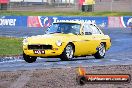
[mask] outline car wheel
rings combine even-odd
[[[23,57],[26,62],[31,63],[35,62],[37,58],[38,57],[29,56],[24,53],[23,52]]]
[[[106,50],[105,47],[106,46],[102,43],[100,43],[100,47],[99,45],[98,50],[94,55],[95,58],[98,59],[104,58]]]
[[[60,58],[62,59],[60,60],[67,61],[72,60],[72,59],[74,55],[74,49],[72,44],[68,44],[65,48]]]

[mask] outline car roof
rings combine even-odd
[[[89,24],[89,25],[93,23],[84,22],[78,21],[62,21],[60,22],[53,22],[56,23],[69,23],[82,24]],[[93,25],[95,25],[94,23]]]
[[[56,23],[74,23],[79,24],[83,24],[83,22],[77,21],[63,21],[59,22],[53,22]]]

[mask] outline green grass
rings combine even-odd
[[[6,16],[4,15],[9,16],[132,16],[132,12],[39,12],[25,11],[0,11],[0,15],[2,15]]]
[[[14,38],[4,37],[0,37],[0,56],[5,56],[18,55],[22,54],[22,40],[24,39],[20,38]]]

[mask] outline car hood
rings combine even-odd
[[[27,39],[29,44],[50,44],[54,43],[59,40],[59,41],[66,42],[72,41],[72,40],[76,38],[73,38],[77,36],[73,34],[46,34],[44,35],[40,35],[29,37]]]

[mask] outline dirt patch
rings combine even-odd
[[[83,86],[78,85],[76,81],[77,73],[77,68],[65,68],[63,69],[43,69],[39,70],[23,71],[4,72],[0,72],[0,88],[96,88],[94,87],[99,88],[131,88],[132,84],[130,81],[130,83],[122,84],[87,84]],[[132,75],[132,65],[118,65],[116,66],[99,66],[87,67],[86,69],[87,73],[92,74],[128,74]]]

